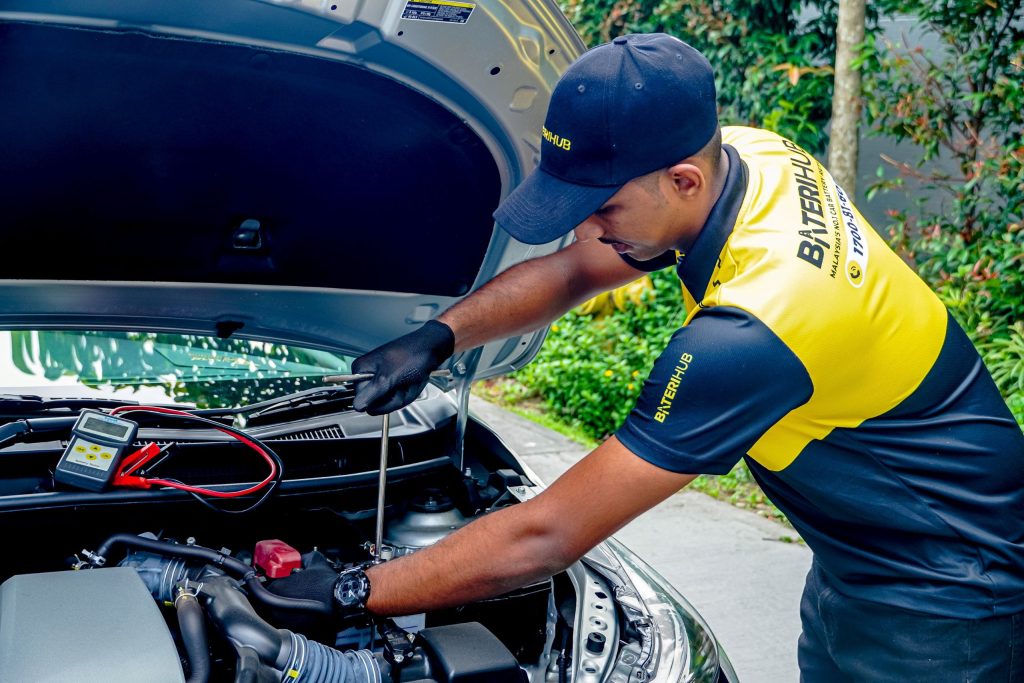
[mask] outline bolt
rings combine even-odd
[[[191,546],[196,545],[196,538],[191,536],[186,539],[186,545]]]

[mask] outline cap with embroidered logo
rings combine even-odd
[[[519,241],[538,245],[556,239],[579,225],[630,180],[674,164],[698,152],[713,138],[718,126],[714,77],[710,63],[695,49],[668,34],[639,34],[622,36],[586,52],[567,69],[553,91],[542,133],[540,165],[500,205],[493,215],[497,223]]]

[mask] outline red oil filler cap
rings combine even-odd
[[[301,569],[302,562],[300,553],[285,542],[276,539],[259,541],[255,546],[254,559],[254,564],[262,570],[268,578],[276,579],[289,576],[294,569]]]

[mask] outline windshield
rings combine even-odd
[[[31,394],[47,397],[112,397],[143,402],[174,402],[194,404],[199,408],[233,408],[322,385],[322,376],[349,372],[352,358],[333,352],[264,342],[190,335],[134,332],[0,330],[0,393]]]

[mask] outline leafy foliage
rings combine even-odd
[[[677,36],[705,54],[715,68],[722,124],[758,126],[779,132],[818,154],[823,152],[828,139],[824,127],[831,114],[832,73],[831,60],[834,53],[836,0],[805,2],[794,0],[769,0],[753,3],[731,0],[562,0],[564,11],[589,45],[607,42],[619,34],[641,32],[665,32]],[[801,13],[815,18],[801,20]]]
[[[600,439],[614,432],[629,413],[639,395],[641,387],[655,360],[685,318],[678,281],[673,271],[669,270],[652,274],[653,288],[640,293],[640,303],[623,311],[615,311],[598,319],[573,310],[552,325],[546,341],[536,359],[512,376],[531,391],[519,391],[519,399],[539,394],[560,418],[595,438]]]
[[[975,342],[1019,421],[1024,423],[1021,370],[1024,362],[1021,322],[1024,318],[1024,53],[1024,0],[881,0],[884,11],[916,14],[921,27],[939,37],[943,50],[931,53],[914,44],[910,35],[901,44],[883,43],[865,46],[860,66],[864,74],[866,109],[874,133],[912,144],[919,156],[909,161],[890,157],[872,191],[911,192],[919,196],[913,210],[889,213],[893,221],[888,230],[892,245],[917,267],[918,272],[937,292]]]

